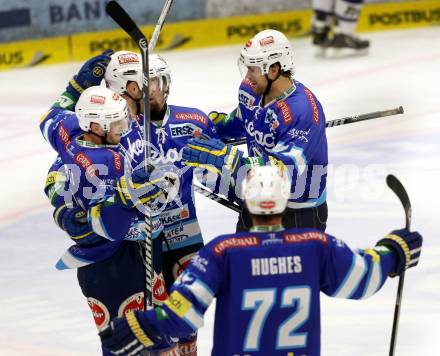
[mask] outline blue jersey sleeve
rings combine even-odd
[[[395,270],[397,261],[394,253],[384,247],[377,247],[373,249],[360,249],[353,251],[342,241],[330,236],[329,245],[324,254],[321,267],[321,291],[328,295],[333,297],[353,299],[364,299],[376,293],[383,285],[388,275]]]
[[[181,337],[192,333],[203,325],[203,316],[207,309],[221,289],[221,282],[223,274],[221,266],[221,262],[208,245],[200,250],[196,256],[192,259],[189,265],[174,283],[170,290],[169,296],[167,300],[161,308],[156,308],[156,312],[149,312],[144,314],[150,324],[160,333],[175,337]]]
[[[52,147],[56,152],[61,153],[71,141],[73,137],[78,135],[82,132],[79,126],[78,120],[76,116],[73,112],[59,108],[51,108],[40,120],[39,127],[42,134],[45,139]]]

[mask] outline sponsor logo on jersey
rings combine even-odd
[[[127,136],[128,152],[130,160],[131,160],[136,156],[142,155],[143,153],[144,144],[142,139],[137,139],[132,143],[128,137]]]
[[[247,237],[243,237],[237,238],[233,237],[223,240],[216,244],[213,248],[213,252],[217,255],[219,256],[223,254],[225,250],[235,248],[258,246],[260,245],[260,239],[254,236],[249,236]]]
[[[324,234],[319,232],[304,232],[306,233],[296,234],[292,234],[288,233],[284,234],[283,238],[286,243],[298,243],[308,241],[319,241],[326,244],[328,243],[328,240],[327,235]]]
[[[107,308],[102,302],[95,298],[90,297],[86,299],[90,308],[95,321],[96,327],[97,325],[98,330],[102,330],[103,328],[107,326],[110,320],[110,316],[109,312]]]
[[[255,102],[255,98],[250,94],[244,90],[240,89],[239,92],[239,103],[243,105],[248,108],[252,108],[253,107]]]
[[[169,149],[165,152],[162,145],[160,144],[159,144],[157,145],[159,149],[158,151],[155,147],[151,152],[151,156],[152,164],[157,164],[162,163],[162,164],[178,162],[182,160],[183,151],[184,147],[182,147],[179,151],[177,148],[173,148]]]
[[[207,267],[208,265],[208,261],[206,258],[200,257],[197,253],[193,258],[191,262],[192,265],[196,268],[203,272],[207,272],[206,266]]]
[[[104,96],[96,95],[92,95],[90,98],[90,103],[103,105],[105,102],[106,98]]]
[[[183,220],[189,217],[189,211],[188,204],[186,204],[181,207],[175,209],[169,210],[164,211],[160,216],[160,220],[163,225],[169,225],[174,223],[177,221]]]
[[[263,47],[274,43],[274,40],[273,36],[269,36],[264,38],[259,41],[261,47]]]
[[[170,295],[166,301],[165,303],[170,309],[172,311],[180,317],[183,318],[187,312],[191,309],[192,305],[192,303],[187,299],[179,292],[175,289]]]
[[[269,149],[275,147],[275,141],[274,134],[271,132],[265,133],[259,130],[254,130],[254,125],[252,121],[249,121],[245,126],[247,132],[259,145]]]
[[[304,90],[306,94],[308,100],[312,108],[313,121],[316,125],[319,124],[320,119],[319,114],[319,110],[314,97],[312,93],[308,88],[304,87]]]
[[[281,112],[282,117],[283,121],[285,124],[289,124],[293,120],[292,113],[289,106],[284,100],[281,100],[276,102],[276,105]]]
[[[192,253],[191,253],[179,259],[178,262],[175,263],[172,270],[173,278],[176,279],[180,276],[184,269],[186,269],[189,264],[191,260],[196,254],[196,252]]]
[[[94,168],[91,160],[84,153],[80,152],[80,153],[75,154],[73,158],[74,162],[75,162],[83,168],[88,176],[92,177],[96,176],[96,172],[95,168]]]
[[[127,313],[131,311],[140,310],[144,310],[144,295],[143,291],[138,293],[134,294],[126,299],[122,302],[118,309],[118,317],[122,317],[123,316]]]
[[[201,133],[201,129],[195,125],[191,123],[186,123],[182,124],[170,124],[169,127],[171,132],[171,136],[175,138],[189,136],[199,136]]]
[[[64,95],[60,95],[62,96],[58,98],[55,103],[56,103],[62,108],[66,108],[74,104],[74,101],[70,98]]]
[[[307,136],[308,136],[310,132],[310,128],[307,130],[301,130],[293,128],[292,129],[288,131],[288,133],[291,137],[293,139],[297,139],[306,143],[308,143],[309,142]]]
[[[119,64],[123,65],[124,64],[139,63],[139,59],[138,55],[129,53],[125,53],[118,56],[118,58]]]
[[[165,284],[162,273],[161,272],[158,276],[155,272],[154,274],[153,285],[153,297],[154,303],[160,305],[167,299],[168,295],[166,289]]]
[[[209,125],[208,124],[208,118],[205,116],[201,114],[197,113],[177,113],[176,112],[175,117],[177,120],[189,120],[197,122],[202,124],[205,126]]]
[[[117,153],[110,149],[107,150],[112,153],[114,160],[114,165],[116,170],[118,171],[122,171],[122,167],[121,156]]]
[[[60,124],[58,130],[58,134],[65,147],[70,144],[70,139],[69,134],[67,130],[63,125],[64,124]]]

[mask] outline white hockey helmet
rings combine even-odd
[[[257,34],[245,44],[245,47],[240,52],[238,63],[240,71],[243,75],[243,70],[247,71],[247,67],[255,66],[256,67],[260,67],[263,75],[267,74],[271,65],[275,63],[279,63],[281,67],[281,72],[289,71],[293,71],[294,67],[293,60],[293,52],[290,42],[284,34],[276,30],[269,29],[261,31]]]
[[[119,51],[111,54],[111,59],[107,67],[104,78],[109,88],[119,94],[125,94],[127,83],[130,81],[135,81],[138,85],[140,90],[142,90],[142,60],[140,55],[134,52],[128,51]]]
[[[121,120],[126,120],[129,116],[126,100],[122,98],[119,94],[107,88],[100,86],[92,86],[94,87],[87,88],[81,95],[75,107],[75,112],[78,119],[80,128],[84,131],[88,132],[90,129],[91,123],[99,123],[105,132],[109,132],[111,123]]]
[[[161,55],[155,54],[149,54],[149,79],[156,78],[161,78],[160,82],[161,88],[159,88],[167,93],[169,92],[169,88],[171,83],[171,72],[170,68],[167,63]]]
[[[275,166],[255,166],[248,173],[242,184],[242,196],[250,213],[256,215],[272,215],[282,213],[286,208],[291,186],[286,170]]]

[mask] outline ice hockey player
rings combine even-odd
[[[161,56],[153,54],[149,56],[150,81],[151,135],[152,164],[162,172],[174,172],[178,178],[168,195],[167,203],[161,210],[159,221],[163,227],[163,235],[165,239],[163,245],[163,269],[166,285],[170,286],[190,258],[204,245],[197,219],[193,199],[192,181],[193,177],[193,169],[185,166],[181,163],[182,148],[195,132],[216,137],[214,126],[205,114],[198,109],[166,104],[171,82],[170,68]],[[120,51],[110,55],[105,71],[105,79],[107,86],[125,98],[133,119],[129,121],[129,127],[121,138],[120,151],[134,169],[143,161],[143,150],[141,104],[142,68],[140,56],[134,52]],[[89,226],[83,224],[81,219],[85,213],[70,209],[57,221],[71,236],[88,234],[94,235]],[[195,335],[189,339],[182,340],[179,345],[181,355],[196,355]],[[99,56],[88,60],[76,78],[88,75],[91,63],[99,61]],[[75,131],[72,127],[69,134]]]
[[[127,127],[128,112],[126,101],[116,93],[104,87],[94,86],[83,91],[75,106],[75,113],[54,107],[44,116],[40,126],[45,138],[60,155],[59,161],[65,174],[68,191],[50,192],[52,199],[56,193],[57,207],[54,214],[55,220],[65,222],[61,215],[86,212],[94,232],[74,237],[76,245],[69,249],[58,264],[59,268],[73,267],[78,268],[77,276],[82,291],[88,302],[98,328],[105,326],[113,316],[123,315],[125,311],[143,308],[143,293],[145,289],[145,268],[141,253],[143,249],[139,241],[145,238],[144,233],[145,217],[140,206],[158,198],[161,192],[160,182],[164,181],[162,176],[154,177],[157,173],[147,174],[143,168],[128,174],[124,170],[124,158],[119,154],[118,147],[122,131]],[[82,133],[72,137],[67,136],[71,124],[80,126]],[[69,205],[73,200],[80,209],[69,210]],[[103,354],[108,355],[107,351],[103,348]]]
[[[314,14],[312,22],[312,43],[322,49],[331,48],[339,50],[345,50],[347,49],[353,53],[365,52],[369,48],[370,44],[368,40],[359,38],[354,34],[364,0],[313,0],[312,3]]]
[[[353,251],[342,241],[317,229],[283,229],[281,213],[286,206],[290,185],[287,176],[274,167],[266,166],[252,168],[243,184],[243,196],[251,215],[253,226],[250,232],[230,234],[218,237],[202,248],[173,286],[168,299],[161,308],[146,313],[135,311],[113,321],[100,334],[103,344],[116,355],[136,355],[144,347],[149,347],[162,340],[162,335],[177,336],[192,332],[203,325],[203,315],[213,300],[217,298],[212,355],[216,356],[248,354],[266,356],[293,354],[316,356],[320,355],[320,292],[338,298],[361,299],[369,297],[380,289],[388,276],[398,275],[407,268],[417,265],[421,250],[422,238],[420,234],[403,229],[394,231],[377,242],[374,248]]]
[[[240,86],[238,96],[238,108],[228,115],[211,111],[210,116],[216,124],[220,137],[246,137],[250,159],[243,160],[242,152],[217,140],[194,139],[183,152],[188,165],[207,168],[212,167],[219,173],[232,176],[231,182],[238,179],[240,168],[255,161],[277,161],[288,167],[292,180],[291,195],[283,219],[285,228],[296,227],[306,227],[317,228],[325,231],[327,216],[326,191],[327,167],[327,144],[325,128],[325,117],[321,104],[312,92],[304,85],[293,78],[293,51],[290,43],[284,34],[275,30],[264,30],[248,41],[240,53],[239,67],[244,79]],[[251,223],[248,211],[244,209],[237,225],[237,231],[245,231],[250,227]]]

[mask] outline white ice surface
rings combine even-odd
[[[406,114],[327,130],[330,155],[328,232],[344,240],[353,248],[370,246],[392,229],[404,226],[404,214],[399,202],[385,184],[386,173],[393,173],[400,178],[407,189],[413,204],[413,228],[422,232],[425,239],[420,264],[406,275],[396,354],[400,356],[424,355],[438,355],[440,347],[440,214],[438,186],[440,181],[440,27],[427,29],[370,34],[372,46],[369,56],[335,60],[317,60],[307,38],[293,41],[295,52],[296,78],[313,90],[323,105],[328,120],[350,115],[403,106]],[[42,192],[46,172],[55,155],[38,131],[38,118],[50,107],[80,64],[75,63],[4,72],[0,73],[0,180],[0,355],[10,356],[23,355],[42,356],[99,355],[99,345],[91,314],[77,284],[75,271],[57,272],[52,265],[71,243],[52,222],[50,207]],[[337,356],[361,355],[376,356],[388,354],[397,282],[394,278],[377,294],[365,301],[352,301],[322,298],[322,355]],[[193,106],[206,110],[232,110],[236,102],[237,89],[240,79],[235,63],[240,46],[232,46],[193,51],[164,53],[173,70],[172,93],[168,102],[179,105]],[[219,234],[234,231],[235,214],[200,196],[197,203],[201,225],[206,242]],[[205,316],[205,326],[199,333],[199,355],[209,355],[212,342],[213,306]]]

